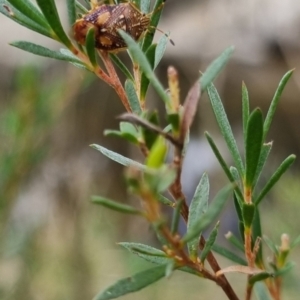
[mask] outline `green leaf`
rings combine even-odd
[[[115,130],[105,130],[104,133],[105,136],[112,136],[121,138],[125,139],[125,140],[135,144],[139,143],[136,136],[129,133],[125,133]]]
[[[244,253],[244,246],[242,241],[235,236],[232,232],[228,232],[225,236],[226,238],[231,244]]]
[[[249,280],[249,284],[252,285],[257,282],[262,281],[268,278],[273,276],[274,275],[268,272],[261,272],[261,273],[251,276]]]
[[[127,79],[125,82],[125,91],[129,101],[129,103],[133,113],[139,115],[143,112],[142,111],[139,100],[137,96],[136,91],[132,80]]]
[[[61,24],[60,20],[54,0],[46,0],[48,1],[42,0],[36,0],[36,1],[44,15],[49,24],[57,36],[60,41],[69,49],[73,48],[72,44],[70,40],[64,31],[64,30]]]
[[[89,29],[86,38],[86,42],[85,47],[86,45],[86,51],[90,61],[93,66],[96,67],[97,65],[96,53],[95,46],[95,31],[94,27],[93,27]]]
[[[169,109],[171,106],[170,99],[168,95],[154,73],[150,64],[145,55],[142,51],[137,43],[127,34],[123,31],[119,31],[119,33],[124,40],[128,46],[128,50],[130,54],[134,61],[134,62],[138,63],[139,66],[151,83],[158,94],[165,103]]]
[[[158,42],[156,47],[155,54],[154,71],[160,62],[165,52],[167,45],[167,44],[169,40],[168,35],[163,35]]]
[[[269,155],[272,148],[273,143],[271,142],[269,143],[263,144],[261,151],[260,157],[259,160],[256,171],[255,177],[253,181],[254,186],[255,186],[259,179],[262,172],[264,166],[267,160]]]
[[[124,242],[120,243],[117,243],[126,249],[130,252],[147,261],[156,264],[165,265],[169,264],[172,260],[171,258],[166,257],[166,256],[165,252],[147,245],[138,243],[133,243]],[[194,270],[187,267],[182,267],[178,269],[178,270],[186,272],[191,274],[198,275],[200,274]]]
[[[266,285],[262,282],[256,282],[254,286],[254,291],[256,295],[257,299],[258,300],[270,300],[272,299],[271,295],[270,295]]]
[[[172,276],[173,271],[175,271],[176,267],[175,262],[176,261],[172,260],[167,264],[166,268],[165,275],[166,278],[170,278],[171,274]]]
[[[279,255],[279,252],[277,247],[273,241],[268,237],[265,234],[263,237],[263,240],[267,245],[273,253],[274,254],[277,256]]]
[[[82,61],[75,57],[69,56],[62,53],[61,52],[53,51],[49,49],[39,45],[32,43],[24,41],[19,41],[9,44],[11,45],[18,48],[23,50],[40,56],[52,58],[54,59],[67,61],[73,63],[82,64],[80,65],[85,66]]]
[[[47,29],[51,29],[50,28],[46,19],[45,18],[32,2],[27,0],[7,0],[7,2],[8,2],[13,6],[20,12],[34,22]]]
[[[218,58],[217,58],[211,63],[203,74],[200,79],[200,83],[202,92],[204,92],[212,82],[217,76],[227,63],[234,50],[234,47],[230,47],[226,49],[225,49]]]
[[[150,9],[150,2],[152,1],[148,0],[138,0],[140,3],[138,7],[140,7],[141,12],[147,14],[149,13]]]
[[[242,213],[242,205],[243,203],[240,204],[237,198],[237,196],[235,192],[234,194],[234,200],[235,210],[236,210],[239,221],[242,221],[243,220]]]
[[[125,65],[119,58],[116,54],[110,53],[109,55],[111,59],[114,63],[123,73],[126,77],[128,79],[133,82],[134,82],[134,78],[128,69]]]
[[[151,15],[151,18],[149,26],[147,31],[143,40],[142,48],[143,52],[147,52],[146,51],[150,46],[152,43],[154,37],[155,29],[157,26],[159,22],[159,20],[161,16],[165,0],[156,0],[156,1],[153,7],[153,11]]]
[[[174,202],[173,202],[167,198],[160,194],[157,195],[157,200],[161,203],[168,206],[172,206],[172,207],[174,206]]]
[[[166,265],[161,265],[154,267],[145,271],[140,272],[130,277],[122,279],[118,281],[114,284],[93,298],[93,300],[105,300],[114,299],[121,296],[140,290],[149,285],[157,281],[165,276]]]
[[[230,125],[223,105],[217,91],[212,84],[208,86],[208,93],[211,104],[218,124],[222,135],[224,138],[228,148],[235,163],[235,166],[239,172],[242,177],[244,174],[244,168],[242,160],[240,154],[238,150],[237,144],[233,135],[232,130]]]
[[[255,207],[253,203],[243,203],[242,211],[244,224],[245,228],[249,228],[251,227],[254,216],[255,211]]]
[[[247,188],[252,189],[260,157],[260,155],[263,143],[263,118],[262,113],[260,109],[255,109],[251,114],[247,125],[246,146],[246,165],[245,180],[245,184]]]
[[[292,75],[294,70],[290,70],[285,74],[281,80],[275,93],[269,108],[264,124],[264,132],[263,139],[265,140],[267,134],[268,134],[274,115],[279,101],[283,91],[287,83]]]
[[[88,13],[88,9],[82,5],[79,1],[76,0],[75,3],[76,7],[80,13],[81,12],[83,14],[84,14]]]
[[[221,154],[212,138],[208,132],[205,132],[205,136],[207,139],[213,151],[221,166],[227,177],[232,184],[235,184],[235,179],[232,175],[230,171],[230,170]],[[240,205],[242,207],[243,197],[242,193],[238,185],[235,185],[234,188],[235,191],[237,195],[237,199]]]
[[[296,157],[295,155],[291,155],[287,157],[273,174],[270,179],[262,190],[258,197],[255,200],[256,205],[258,205],[271,189],[277,182],[281,177],[293,163],[295,161]]]
[[[177,233],[178,233],[178,228],[180,217],[181,208],[183,203],[183,200],[179,200],[175,205],[175,207],[173,211],[172,221],[171,226],[171,232],[173,235]]]
[[[17,10],[12,7],[9,7],[9,6],[8,2],[4,0],[0,0],[0,13],[1,13],[12,20],[29,29],[39,33],[50,38],[53,38],[53,34],[52,29],[48,26],[45,27],[40,25],[33,21],[29,18],[24,15]],[[5,9],[6,5],[11,10],[11,14]]]
[[[225,203],[233,189],[232,185],[228,185],[221,190],[214,199],[208,208],[208,209],[204,215],[193,225],[187,233],[182,239],[182,241],[186,243],[198,237],[201,232],[212,223],[222,210],[225,204]]]
[[[122,242],[117,244],[123,247],[133,254],[136,255],[149,262],[157,264],[163,264],[165,265],[169,263],[171,259],[167,257],[165,252],[145,244],[137,243]]]
[[[212,250],[217,253],[228,259],[233,262],[238,263],[236,264],[247,266],[247,262],[234,253],[228,250],[221,246],[215,244],[212,246]]]
[[[135,161],[121,155],[117,153],[107,149],[99,145],[93,144],[89,146],[93,147],[92,148],[100,152],[107,157],[116,162],[122,165],[127,166],[133,166],[141,170],[145,169],[147,167]]]
[[[119,203],[118,203],[115,201],[108,199],[104,197],[98,196],[92,196],[91,198],[93,203],[98,204],[110,209],[124,213],[131,214],[135,214],[142,215],[143,213],[143,212],[131,206]]]
[[[295,263],[290,261],[291,262],[287,262],[284,267],[280,268],[279,270],[275,272],[274,276],[277,277],[282,276],[291,271],[291,269],[293,269],[294,268],[296,264]]]
[[[209,179],[207,173],[204,173],[201,178],[197,187],[189,208],[189,216],[187,226],[187,231],[188,233],[203,216],[207,211],[208,207],[209,191]],[[197,252],[199,240],[200,232],[198,236],[194,239],[188,242],[188,248],[190,256],[197,257]]]
[[[141,77],[140,92],[140,97],[143,102],[146,97],[146,95],[149,85],[150,81],[149,80],[143,72]],[[152,44],[147,50],[146,52],[146,56],[150,64],[152,71],[154,68],[155,58],[156,46],[157,46],[156,44]]]
[[[167,146],[165,141],[163,137],[161,136],[159,136],[151,148],[149,153],[146,159],[146,163],[147,167],[157,169],[161,167],[164,164],[167,152]]]
[[[122,133],[126,133],[131,135],[137,137],[138,133],[138,132],[135,126],[128,122],[120,122],[120,130]]]
[[[201,253],[200,257],[200,261],[203,263],[205,260],[208,254],[211,250],[216,240],[218,232],[219,224],[219,222],[217,222],[217,223],[207,239],[204,247]]]
[[[247,127],[249,116],[249,97],[247,88],[244,82],[242,84],[242,105],[243,123],[243,128],[244,140],[246,143],[247,131]]]
[[[69,21],[69,25],[72,26],[73,26],[76,21],[77,16],[76,15],[76,0],[67,0],[68,17]]]
[[[157,138],[158,134],[159,133],[152,131],[149,127],[149,130],[146,126],[142,128],[143,137],[146,145],[148,149],[151,149]],[[158,115],[157,111],[153,111],[155,112],[151,112],[147,118],[149,122],[156,126],[159,124]]]
[[[175,181],[176,177],[176,170],[169,166],[165,165],[158,169],[153,169],[147,168],[146,173],[145,180],[151,188],[151,190],[157,193],[161,193],[166,191],[173,182]]]

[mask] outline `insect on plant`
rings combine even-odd
[[[150,14],[143,13],[131,2],[127,2],[125,3],[120,3],[115,5],[109,4],[95,5],[88,13],[84,15],[78,20],[76,22],[73,27],[75,40],[81,45],[85,45],[86,37],[89,30],[94,28],[95,32],[95,47],[98,49],[110,52],[117,52],[126,49],[127,45],[118,32],[118,30],[123,30],[128,34],[136,41],[140,40],[144,33],[151,28],[153,28],[165,34],[165,33],[160,30],[149,25],[153,12],[149,13]],[[170,38],[170,43],[174,44],[172,40]],[[158,9],[162,9],[161,5]]]

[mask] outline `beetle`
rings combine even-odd
[[[150,18],[151,14],[142,13],[133,3],[128,2],[126,3],[122,3],[115,5],[105,4],[97,6],[84,15],[78,20],[77,20],[73,26],[74,36],[75,40],[80,44],[85,45],[86,36],[90,28],[95,28],[95,48],[105,51],[112,52],[117,52],[128,48],[125,42],[118,33],[118,30],[122,29],[137,42],[148,29],[150,22]]]

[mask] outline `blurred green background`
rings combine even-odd
[[[24,53],[7,45],[8,41],[20,39],[35,40],[54,49],[57,47],[0,16],[1,51],[0,98],[0,245],[1,249],[0,270],[0,299],[13,300],[80,300],[91,299],[97,292],[118,279],[150,266],[116,246],[117,241],[134,241],[157,245],[154,235],[143,220],[114,213],[90,203],[90,194],[100,194],[122,202],[136,202],[126,193],[123,177],[123,168],[105,158],[88,146],[92,143],[97,143],[130,157],[142,159],[141,155],[122,141],[112,138],[104,138],[103,129],[116,129],[118,125],[115,117],[124,111],[114,92],[92,75],[65,63],[38,58]],[[216,82],[236,135],[240,137],[241,125],[241,81],[245,80],[249,90],[252,107],[260,106],[265,113],[280,79],[287,70],[300,65],[298,43],[295,19],[291,17],[300,7],[297,1],[288,1],[283,5],[277,0],[272,2],[272,10],[267,0],[264,7],[258,5],[258,1],[253,1],[251,8],[232,2],[201,1],[191,2],[190,8],[177,1],[167,1],[161,27],[164,31],[172,27],[172,38],[176,42],[176,47],[169,46],[158,73],[164,84],[167,65],[171,64],[178,68],[180,75],[182,98],[201,70],[228,45],[237,45],[236,54]],[[299,160],[276,186],[263,204],[262,216],[264,233],[279,244],[281,233],[289,233],[292,239],[299,235],[300,187]],[[191,144],[185,166],[183,179],[185,192],[190,198],[202,173],[207,170],[212,182],[212,195],[227,182],[203,137],[204,129],[212,132],[215,137],[219,134],[206,95],[201,101],[196,121],[193,126]],[[269,138],[275,142],[265,174],[266,178],[289,153],[300,154],[300,74],[297,69],[283,96]],[[170,278],[140,292],[122,298],[128,299],[182,299],[188,295],[188,299],[225,299],[220,289],[210,282],[201,280],[184,273],[177,272]],[[298,264],[285,280],[283,299],[297,299],[300,291],[299,280],[300,250],[296,249],[291,258]],[[236,231],[235,217],[229,204],[221,219],[222,233],[219,241],[227,244],[222,237],[229,230]],[[245,280],[244,276],[231,274],[227,276],[235,286],[239,295],[243,295]],[[150,91],[148,102],[149,108],[161,110],[161,104],[154,93]],[[65,14],[64,1],[57,1],[61,8],[61,15]],[[221,259],[221,266],[228,266],[231,262]],[[282,38],[289,28],[289,35]],[[257,14],[259,6],[263,11]]]

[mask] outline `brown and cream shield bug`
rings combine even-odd
[[[104,4],[94,8],[81,18],[82,19],[77,20],[73,27],[75,40],[84,46],[87,33],[89,29],[94,27],[95,31],[95,47],[98,49],[111,52],[116,52],[126,48],[127,46],[123,39],[118,35],[118,30],[122,29],[132,37],[136,41],[140,39],[143,33],[147,31],[150,21],[150,16],[141,12],[135,5],[129,2],[127,3],[121,3],[117,5],[108,5]]]

